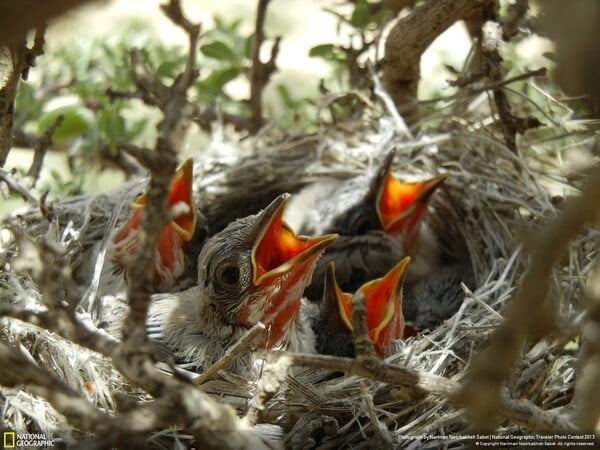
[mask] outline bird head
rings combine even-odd
[[[178,168],[173,177],[167,199],[167,207],[172,215],[171,219],[163,228],[156,250],[153,279],[155,291],[171,287],[184,274],[186,267],[185,257],[183,253],[183,244],[191,240],[196,229],[197,221],[197,214],[193,202],[192,188],[193,176],[193,161],[190,157]],[[138,235],[147,199],[147,194],[143,193],[133,202],[131,213],[127,220],[117,229],[112,238],[113,248],[113,259],[119,267],[124,267],[131,260],[137,249]]]
[[[405,272],[411,257],[405,257],[399,262],[382,277],[363,284],[356,292],[362,292],[365,297],[367,318],[367,325],[369,336],[373,342],[376,350],[382,357],[389,356],[392,351],[392,340],[404,338],[404,319],[402,311],[402,284]],[[325,294],[328,300],[337,302],[337,310],[343,322],[349,330],[353,330],[352,319],[352,294],[342,292],[336,281],[334,264],[332,262],[328,268]]]
[[[428,207],[432,195],[439,186],[448,178],[449,174],[442,174],[426,180],[415,182],[401,181],[394,176],[392,169],[392,158],[388,157],[376,180],[375,208],[382,229],[393,234],[401,234],[406,236],[407,241],[411,241]]]
[[[260,320],[268,327],[268,336],[264,345],[269,347],[280,341],[296,318],[300,309],[301,299],[305,287],[309,283],[317,261],[327,246],[336,239],[338,235],[332,234],[315,237],[297,236],[283,220],[284,207],[290,194],[283,194],[278,197],[259,214],[235,221],[208,241],[201,253],[199,261],[199,284],[203,285],[210,299],[220,311],[226,321],[249,329]]]
[[[395,152],[391,151],[387,155],[375,174],[369,177],[367,191],[359,198],[352,197],[352,192],[364,187],[365,179],[352,180],[347,188],[334,200],[341,205],[350,204],[343,214],[334,219],[331,229],[346,235],[363,235],[374,230],[381,230],[394,235],[402,235],[407,246],[412,246],[416,244],[419,225],[425,214],[433,193],[449,175],[445,173],[426,180],[415,182],[408,182],[397,179],[394,175],[392,169]]]

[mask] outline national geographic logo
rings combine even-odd
[[[4,432],[3,437],[3,445],[5,449],[14,448],[15,448],[16,441],[16,437],[15,432]]]
[[[54,440],[41,433],[25,433],[7,432],[7,431],[3,433],[3,448],[8,449],[30,447],[54,447]]]

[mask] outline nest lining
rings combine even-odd
[[[519,243],[521,235],[556,214],[556,210],[531,167],[543,164],[518,156],[482,132],[445,132],[419,140],[418,146],[394,136],[392,121],[384,118],[360,136],[330,129],[326,135],[304,137],[284,145],[261,145],[261,136],[254,141],[255,149],[220,158],[208,151],[197,157],[196,196],[209,207],[209,218],[217,227],[228,221],[223,212],[240,204],[248,191],[268,197],[275,191],[292,190],[324,175],[344,178],[371,168],[391,147],[396,149],[395,170],[419,177],[443,170],[452,174],[434,200],[428,219],[443,243],[443,252],[465,259],[472,266],[474,283],[466,287],[465,300],[457,314],[436,328],[397,343],[397,351],[388,361],[459,381],[464,376],[470,360],[502,320],[502,307],[509,301],[528,263],[528,256]],[[411,398],[404,389],[353,376],[335,377],[323,370],[293,369],[263,413],[257,431],[294,448],[353,446],[359,448],[375,437],[407,449],[419,445],[439,446],[453,444],[453,435],[467,434],[468,423],[463,412],[439,397]],[[565,330],[536,343],[529,343],[507,388],[510,397],[529,399],[542,408],[567,415],[573,395],[580,350],[577,344],[564,346],[579,334],[586,277],[593,265],[599,231],[589,230],[572,243],[566,262],[555,271],[551,297],[560,307],[558,328]],[[3,318],[0,322],[2,340],[23,349],[37,364],[60,378],[102,410],[113,411],[123,399],[146,401],[146,394],[126,382],[106,358],[63,339],[51,331],[15,319]],[[63,200],[53,204],[52,226],[38,211],[30,210],[12,215],[5,224],[23,229],[31,236],[45,235],[63,247],[75,262],[83,249],[107,235],[107,217],[114,217],[115,201],[103,195]],[[66,419],[24,385],[1,390],[4,419],[11,429],[27,432],[38,430],[73,443],[81,434]],[[31,279],[15,271],[16,241],[5,245],[2,279],[2,303],[43,308],[44,302]],[[205,392],[233,406],[241,416],[246,412],[258,382],[223,373],[201,387]],[[149,440],[160,446],[167,435],[189,445],[189,437],[170,430]],[[144,187],[138,182],[120,189],[120,198],[132,198]],[[533,432],[506,421],[497,432],[509,434]],[[370,395],[379,424],[373,422],[366,400]],[[378,431],[377,426],[384,426],[389,433]],[[545,163],[545,171],[556,170]],[[118,214],[128,214],[125,207]]]

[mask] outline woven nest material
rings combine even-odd
[[[549,195],[539,182],[543,175],[556,172],[553,162],[518,156],[482,131],[449,131],[410,141],[396,136],[392,120],[384,118],[351,134],[331,127],[327,133],[274,143],[273,138],[259,137],[252,142],[214,142],[211,148],[196,156],[196,196],[205,208],[210,231],[222,228],[233,216],[253,213],[281,191],[292,191],[320,177],[347,177],[373,168],[391,148],[396,148],[395,171],[419,177],[444,171],[452,174],[436,197],[428,217],[448,253],[471,262],[474,283],[465,287],[465,300],[458,313],[438,327],[397,343],[397,352],[387,361],[457,381],[464,376],[474,355],[503,320],[503,307],[510,301],[529,261],[520,241],[524,233],[542,225],[557,213]],[[258,433],[290,448],[313,448],[364,447],[377,442],[401,448],[435,448],[450,445],[459,449],[463,444],[455,436],[469,434],[466,413],[441,396],[413,397],[404,388],[354,376],[332,376],[330,371],[296,368],[288,373],[253,429]],[[541,340],[527,343],[506,389],[507,397],[530,400],[539,408],[569,417],[581,348],[577,343],[582,317],[586,279],[597,251],[598,229],[592,229],[579,236],[570,246],[569,255],[555,270],[549,297],[560,306],[555,330],[560,330]],[[148,400],[146,394],[126,381],[106,358],[60,337],[52,331],[14,318],[1,318],[1,339],[26,353],[33,360],[104,411],[113,411],[124,402]],[[115,216],[115,196],[125,205],[144,187],[138,182],[121,189],[119,196],[106,195],[60,200],[51,204],[50,222],[37,210],[18,211],[5,221],[6,225],[32,236],[45,236],[63,249],[75,264],[82,251],[107,235],[113,222],[128,211],[126,207]],[[26,385],[18,384],[0,390],[4,423],[9,429],[25,432],[42,432],[72,444],[81,439],[83,433]],[[47,303],[28,275],[19,271],[24,251],[12,237],[2,246],[2,303],[42,311]],[[200,388],[221,402],[231,404],[241,417],[247,412],[259,380],[247,380],[222,372]],[[191,437],[170,429],[149,437],[148,446],[171,446],[174,438],[185,446],[192,445]],[[509,435],[538,433],[509,420],[501,423],[498,433]],[[572,188],[560,179],[567,191]],[[253,192],[252,202],[246,193]]]

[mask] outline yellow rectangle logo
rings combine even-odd
[[[15,432],[4,432],[3,437],[3,442],[4,448],[8,449],[9,448],[15,448],[16,439]]]

